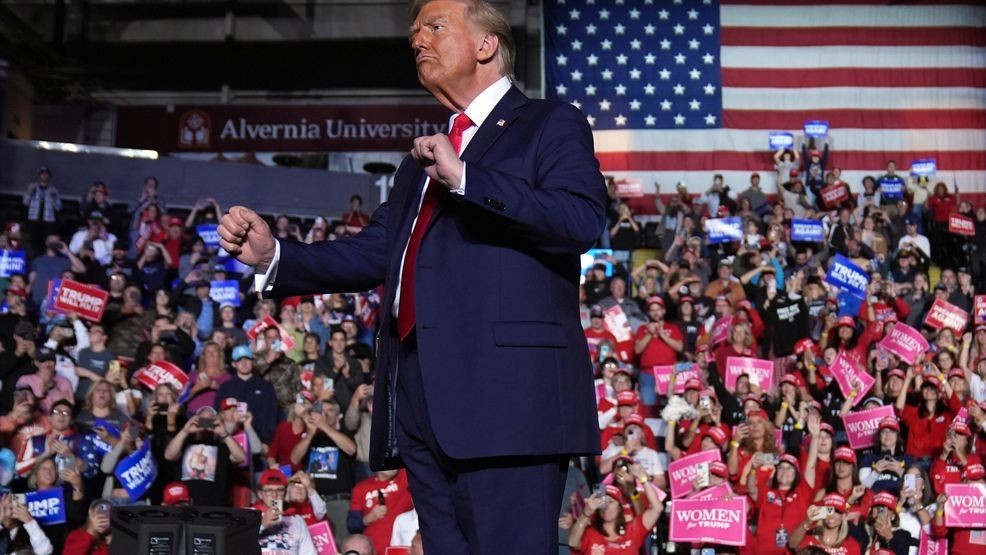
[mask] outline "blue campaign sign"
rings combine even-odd
[[[230,280],[223,281],[211,281],[210,297],[219,304],[229,303],[236,307],[240,306],[239,289],[238,281]]]
[[[48,489],[31,492],[25,494],[25,499],[29,512],[40,525],[45,526],[65,523],[67,519],[63,490],[60,486]]]
[[[791,237],[792,241],[821,242],[825,242],[825,235],[823,223],[819,220],[799,219],[793,219],[792,224]]]
[[[911,175],[916,176],[931,176],[935,174],[937,170],[936,159],[931,158],[927,159],[921,159],[913,161],[911,165]]]
[[[895,200],[903,198],[904,192],[904,180],[898,176],[884,176],[879,179],[880,191],[883,198],[893,199]]]
[[[869,275],[861,268],[853,263],[847,258],[840,254],[836,254],[834,261],[826,277],[826,282],[841,288],[853,295],[862,299],[866,297],[866,290],[870,282]]]
[[[23,251],[16,251],[4,250],[0,252],[0,277],[10,277],[14,274],[28,274],[26,256]]]
[[[133,501],[139,500],[148,490],[156,478],[158,470],[153,455],[150,450],[150,442],[145,441],[139,449],[118,463],[114,474],[126,490]]]
[[[706,221],[706,229],[709,244],[716,244],[728,242],[741,241],[743,236],[740,217],[735,216],[733,217],[714,219],[710,219]]]
[[[841,291],[837,298],[838,306],[838,317],[847,316],[855,317],[859,315],[860,306],[862,305],[863,299],[853,294],[848,294]]]
[[[216,249],[219,247],[219,243],[220,237],[218,233],[218,224],[204,224],[196,227],[196,230],[199,237],[203,239],[206,247]]]
[[[827,136],[830,122],[821,120],[811,120],[804,123],[804,132],[806,137],[815,138],[823,138]]]
[[[293,472],[293,468],[291,464],[285,464],[287,465],[282,465],[278,468],[285,474],[285,476],[289,478],[292,476]]]
[[[775,151],[779,149],[786,149],[793,148],[794,140],[793,134],[788,132],[769,132],[769,148],[771,151]]]

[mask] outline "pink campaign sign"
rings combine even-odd
[[[948,545],[947,538],[935,539],[931,538],[927,533],[922,532],[917,555],[948,555]]]
[[[895,417],[893,406],[888,405],[857,412],[851,412],[843,416],[844,427],[846,431],[849,444],[851,448],[856,449],[864,448],[873,446],[876,442],[879,423],[884,417]]]
[[[829,369],[832,375],[837,382],[843,395],[848,398],[851,392],[855,391],[855,398],[853,402],[853,406],[857,405],[864,398],[866,394],[874,385],[875,379],[867,373],[858,365],[850,359],[842,354],[839,354],[833,361]]]
[[[975,528],[979,529],[986,528],[986,484],[946,484],[946,492],[947,499],[945,509],[945,527],[970,528]]]
[[[747,504],[745,498],[741,496],[727,499],[710,498],[706,499],[677,499],[672,502],[670,522],[670,540],[677,542],[698,542],[740,546],[746,544],[747,520]]]
[[[654,366],[652,370],[655,377],[655,389],[658,394],[663,395],[668,395],[668,386],[671,375],[675,373],[675,365],[667,365],[663,366]],[[699,370],[697,364],[693,364],[689,369],[677,373],[674,391],[675,395],[684,393],[684,387],[687,380],[694,378],[699,379]]]
[[[896,323],[886,336],[879,342],[878,346],[888,352],[896,355],[909,364],[914,364],[918,357],[929,350],[929,343],[917,330],[903,323]]]
[[[718,485],[706,488],[686,497],[690,499],[720,499],[735,495],[727,482],[725,482]]]
[[[974,320],[974,324],[978,325],[979,324],[986,323],[986,295],[976,295],[974,298],[974,308],[973,312]]]
[[[322,521],[308,527],[315,547],[319,555],[336,555],[338,551],[333,534],[331,529],[326,521]]]
[[[727,316],[716,321],[712,329],[712,337],[711,342],[713,346],[717,345],[725,341],[728,337],[732,325],[733,317],[731,316]]]
[[[764,393],[771,389],[774,372],[774,363],[768,360],[745,357],[727,357],[725,378],[725,382],[728,389],[735,390],[737,380],[740,375],[747,374],[750,378],[751,382],[759,381],[759,386]]]
[[[697,465],[701,463],[708,463],[722,460],[722,455],[720,451],[716,450],[709,450],[686,456],[670,463],[668,467],[668,472],[670,483],[670,489],[672,498],[677,498],[686,496],[692,493],[692,482],[697,470]]]

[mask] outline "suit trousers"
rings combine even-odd
[[[434,435],[425,399],[422,374],[428,372],[419,365],[414,332],[402,343],[397,366],[396,396],[396,431],[399,453],[407,469],[410,490],[418,515],[424,550],[429,555],[482,555],[498,553],[557,554],[558,522],[569,457],[561,455],[520,457],[497,457],[477,459],[453,459],[443,452]]]

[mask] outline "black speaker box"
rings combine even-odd
[[[110,545],[110,555],[134,555],[138,554],[157,555],[248,555],[260,553],[259,540],[260,513],[249,509],[235,509],[227,507],[199,507],[195,506],[179,507],[129,506],[113,508],[111,514],[112,541]]]

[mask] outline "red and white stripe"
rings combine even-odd
[[[986,8],[981,1],[913,2],[830,0],[823,5],[813,0],[720,0],[723,128],[706,130],[594,131],[597,155],[606,174],[640,179],[649,193],[658,182],[663,193],[672,192],[675,182],[684,181],[692,192],[706,191],[715,173],[722,173],[735,189],[744,189],[752,171],[760,172],[766,192],[774,192],[772,153],[766,149],[769,131],[790,131],[800,136],[805,120],[827,120],[830,124],[830,166],[843,168],[843,176],[857,192],[863,175],[881,175],[888,160],[894,160],[903,172],[915,159],[936,158],[939,170],[937,180],[956,182],[963,191],[986,193]]]

